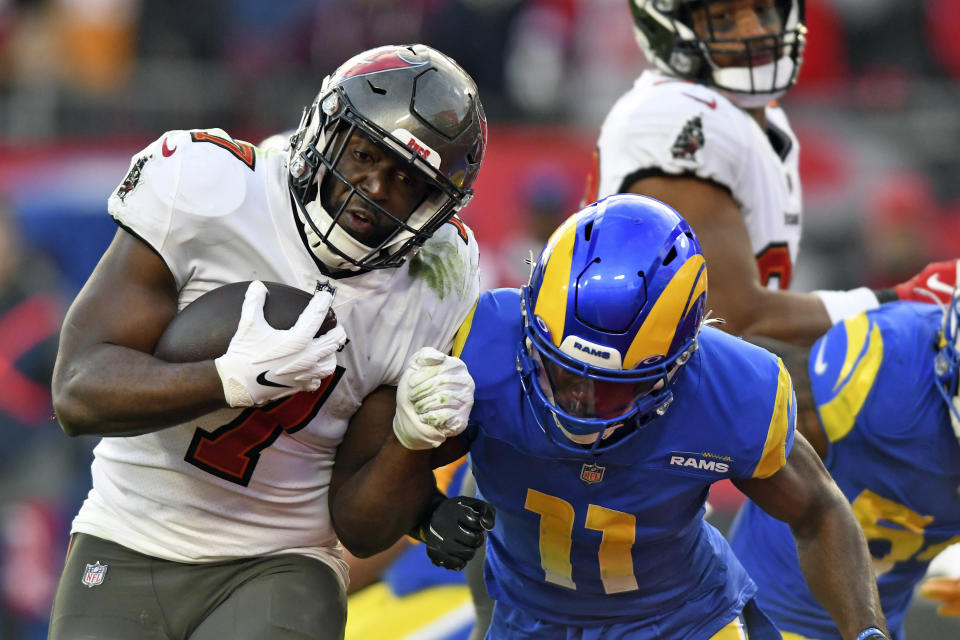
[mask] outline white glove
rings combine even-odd
[[[393,423],[394,435],[405,448],[417,450],[437,447],[448,437],[457,435],[465,429],[473,405],[474,383],[463,361],[453,356],[448,356],[433,348],[425,347],[416,352],[400,379],[397,392],[397,407]]]
[[[245,407],[258,405],[302,391],[313,391],[319,388],[324,378],[333,373],[337,364],[336,353],[346,340],[346,334],[339,324],[318,338],[313,337],[319,329],[332,302],[332,295],[328,292],[316,292],[293,326],[287,330],[274,329],[265,321],[264,308],[267,290],[261,281],[252,281],[246,292],[237,329],[225,354],[215,360],[228,405],[232,407]]]

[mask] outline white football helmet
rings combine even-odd
[[[635,24],[636,38],[647,59],[663,72],[717,88],[736,104],[744,108],[760,107],[781,96],[795,83],[800,67],[806,36],[804,0],[773,0],[781,27],[779,32],[759,37],[739,38],[721,37],[711,17],[710,8],[718,0],[629,0]],[[716,61],[717,55],[730,54],[732,45],[737,45],[745,62],[744,66],[720,66]],[[694,25],[693,11],[703,9],[705,24],[699,35]]]

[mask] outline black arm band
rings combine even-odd
[[[881,304],[898,301],[900,299],[892,288],[885,288],[883,289],[874,289],[873,292],[877,298],[878,302]]]

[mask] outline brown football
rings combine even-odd
[[[228,284],[204,293],[178,313],[167,327],[160,338],[154,351],[156,357],[169,362],[192,362],[214,359],[224,354],[238,326],[244,296],[250,281]],[[276,329],[289,329],[312,298],[312,294],[289,285],[264,281],[268,291],[264,308],[264,316],[268,323]],[[317,334],[321,335],[335,326],[337,320],[331,308]]]

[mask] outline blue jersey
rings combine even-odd
[[[598,456],[576,455],[551,443],[535,418],[523,394],[516,361],[522,333],[519,291],[503,289],[484,293],[455,343],[455,353],[465,360],[476,383],[475,403],[466,435],[471,439],[470,456],[479,496],[495,505],[498,517],[487,548],[486,581],[491,597],[546,621],[577,626],[592,626],[619,621],[649,621],[638,639],[706,638],[735,618],[756,588],[718,531],[702,518],[711,483],[728,478],[768,477],[782,467],[793,443],[795,404],[789,374],[774,355],[712,328],[702,330],[697,353],[679,374],[674,386],[674,401],[665,415],[647,424],[637,438]]]
[[[829,445],[825,465],[849,501],[869,543],[886,620],[895,637],[902,638],[904,617],[917,582],[922,578],[930,561],[945,547],[960,540],[960,446],[951,428],[946,405],[934,387],[933,361],[942,312],[933,304],[893,303],[848,319],[829,330],[812,348],[808,365],[814,399]],[[764,611],[783,629],[813,638],[832,639],[841,637],[827,613],[819,606],[802,578],[793,541],[786,524],[772,519],[749,501],[744,504],[731,532],[731,544],[761,589],[757,597]]]

